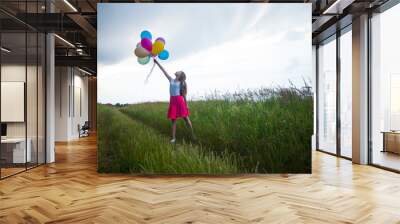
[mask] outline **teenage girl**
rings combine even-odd
[[[192,124],[189,118],[189,112],[186,99],[187,91],[186,76],[183,71],[179,71],[175,72],[175,78],[173,79],[166,71],[156,59],[154,59],[154,63],[156,63],[164,74],[168,80],[170,84],[170,99],[168,113],[167,117],[171,120],[172,124],[172,136],[171,143],[176,143],[176,118],[183,118],[188,127],[190,127],[193,136],[194,136]]]

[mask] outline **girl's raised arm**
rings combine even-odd
[[[154,63],[156,63],[162,71],[168,80],[170,81],[173,79],[171,77],[161,65],[162,64],[158,64],[160,63],[155,59],[154,58]]]

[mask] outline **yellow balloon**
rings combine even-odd
[[[154,55],[158,55],[160,52],[164,50],[164,43],[161,41],[157,41],[153,43],[152,49],[151,53]]]

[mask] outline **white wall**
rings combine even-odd
[[[79,133],[78,132],[78,127],[77,129],[78,124],[83,125],[85,121],[88,121],[88,78],[80,75],[83,73],[79,73],[79,75],[76,75],[77,70],[74,70],[75,73],[74,78],[73,87],[74,85],[74,93],[73,91],[74,96],[72,96],[74,100],[74,108],[72,109],[73,113],[72,112],[73,118],[71,121],[72,123],[71,135],[75,137],[78,137]]]
[[[88,119],[88,78],[81,72],[78,69],[70,67],[56,67],[56,80],[55,87],[56,85],[55,98],[55,118],[56,122],[55,141],[67,141],[79,138],[78,125],[83,125]]]
[[[70,83],[69,68],[65,67],[56,67],[55,70],[55,128],[55,141],[64,141],[68,140],[68,119],[69,113],[68,111],[69,107],[68,100],[69,100],[68,91],[69,85]]]
[[[21,82],[26,82],[25,77],[27,73],[28,82],[29,86],[35,86],[35,88],[27,88],[27,119],[29,123],[28,126],[28,138],[31,131],[31,129],[36,131],[36,121],[37,117],[36,113],[31,112],[36,110],[37,103],[36,100],[36,80],[32,76],[36,76],[36,66],[29,66],[25,67],[25,65],[11,64],[6,64],[1,66],[1,82],[12,82],[16,81]],[[7,122],[7,137],[25,137],[25,122]],[[2,108],[2,110],[6,110],[8,108]],[[24,108],[21,109],[24,110]],[[34,124],[31,123],[34,122]]]
[[[18,81],[25,82],[26,69],[25,64],[23,65],[13,64],[10,64],[6,65],[2,65],[1,68],[1,81],[5,82],[8,81]],[[25,123],[23,122],[7,122],[7,137],[25,137]],[[28,70],[32,69],[33,68],[28,66]],[[6,110],[6,108],[1,108],[2,110]],[[30,72],[27,73],[30,74]]]

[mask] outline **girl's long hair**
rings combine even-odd
[[[185,96],[186,96],[187,92],[187,88],[186,77],[185,73],[183,71],[179,72],[181,73],[178,80],[180,81],[180,95]]]

